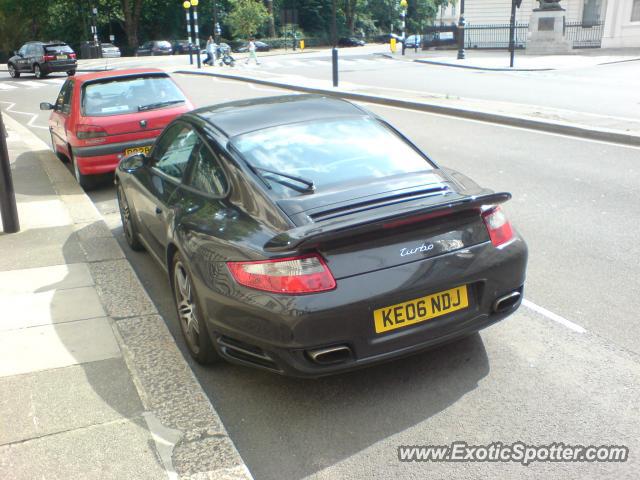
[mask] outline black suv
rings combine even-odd
[[[31,73],[35,74],[36,78],[42,78],[53,72],[65,72],[70,76],[75,74],[77,67],[76,53],[66,44],[62,42],[28,42],[22,46],[8,62],[8,70],[11,77],[18,78],[21,73]]]

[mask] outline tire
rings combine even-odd
[[[13,78],[18,78],[20,77],[20,73],[13,64],[9,63],[8,65],[8,69],[10,77]]]
[[[138,237],[139,232],[137,227],[129,205],[122,185],[118,182],[116,191],[120,215],[126,240],[130,248],[135,251],[143,251],[144,247]]]
[[[171,285],[181,330],[191,356],[200,364],[212,364],[221,358],[214,348],[207,329],[202,317],[200,305],[191,275],[180,254],[176,253],[173,258],[171,272]]]
[[[43,72],[40,66],[41,65],[35,64],[33,68],[34,74],[37,79],[41,79],[46,77],[47,75],[47,73]]]
[[[76,74],[76,70],[71,70],[66,72],[68,76],[74,76]]]
[[[94,189],[96,182],[92,175],[87,175],[80,173],[78,165],[72,150],[70,148],[71,161],[73,168],[73,172],[76,179],[78,183],[83,189],[88,191]]]

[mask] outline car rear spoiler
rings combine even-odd
[[[448,215],[468,210],[479,209],[484,206],[492,206],[503,203],[511,199],[511,194],[507,192],[501,192],[474,196],[466,196],[451,200],[447,202],[418,206],[414,205],[389,214],[363,218],[360,216],[348,219],[344,217],[319,223],[313,223],[292,229],[272,237],[263,247],[266,252],[287,252],[315,247],[320,244],[329,241],[356,236],[417,221]]]

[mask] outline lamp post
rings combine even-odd
[[[198,23],[197,9],[198,3],[199,5],[199,0],[189,0],[193,8],[194,33],[194,43],[196,47],[197,66],[199,70],[201,67],[201,60],[200,51]]]
[[[406,13],[408,5],[407,0],[401,0],[400,3],[400,12],[402,23],[402,55],[405,55],[406,35]]]
[[[465,58],[465,52],[464,48],[465,40],[465,30],[464,7],[464,0],[460,0],[460,14],[458,26],[458,50],[457,59],[461,60]]]
[[[183,2],[183,7],[185,10],[186,20],[187,34],[188,38],[189,60],[191,65],[193,64],[192,47],[191,48],[192,43],[191,30],[190,14],[191,2],[187,0]]]

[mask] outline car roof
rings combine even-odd
[[[293,123],[349,117],[361,116],[370,116],[368,112],[353,104],[344,100],[313,94],[302,94],[298,95],[285,95],[236,101],[204,107],[190,113],[199,117],[219,130],[228,137],[239,135],[250,132]]]
[[[76,75],[75,77],[79,83],[106,78],[114,78],[132,76],[143,74],[160,74],[169,76],[167,73],[160,69],[154,68],[136,68],[132,69],[128,69],[112,71],[105,71],[88,73],[80,75]]]

